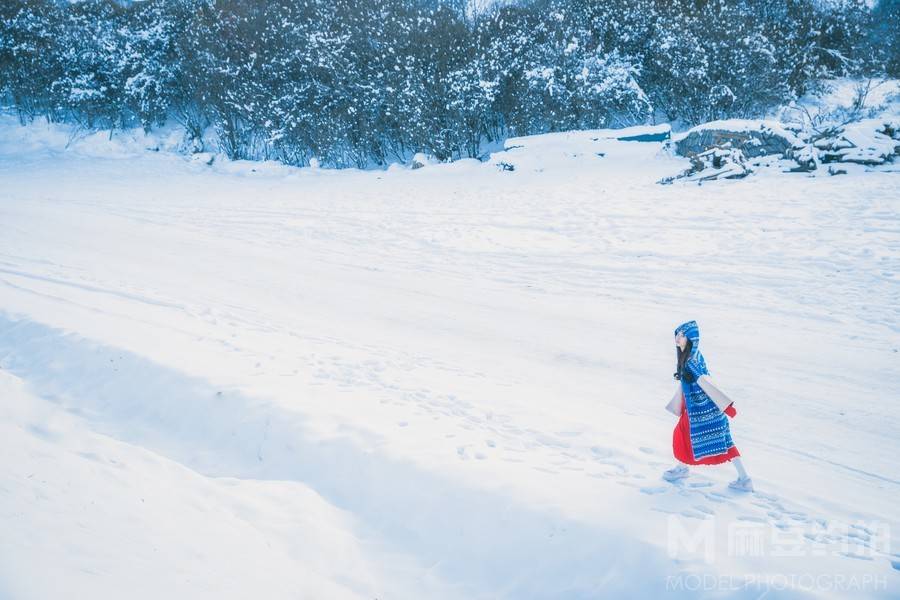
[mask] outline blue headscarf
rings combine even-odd
[[[699,326],[695,320],[691,320],[680,325],[675,329],[673,335],[677,335],[679,331],[683,333],[687,339],[691,341],[691,351],[689,356],[685,362],[684,368],[689,369],[691,374],[695,377],[705,374],[709,374],[704,358],[699,349],[699,343],[700,339]],[[676,360],[678,356],[678,350],[676,347]]]

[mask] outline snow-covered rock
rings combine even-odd
[[[751,120],[735,119],[709,122],[673,136],[670,146],[676,154],[692,159],[691,168],[677,175],[661,178],[660,183],[670,183],[677,179],[706,181],[712,179],[742,177],[752,172],[756,166],[756,159],[770,157],[787,159],[793,163],[786,170],[794,172],[815,172],[821,164],[836,163],[852,163],[868,166],[879,166],[895,160],[900,153],[900,136],[897,125],[900,121],[895,112],[888,111],[883,115],[867,119],[856,118],[847,123],[821,128],[814,127],[808,122],[805,127],[797,124],[788,125],[771,120]],[[844,173],[842,169],[828,169],[828,174]]]
[[[410,161],[410,168],[414,170],[420,169],[429,165],[439,164],[441,162],[433,157],[423,152],[419,152],[414,155]]]
[[[801,143],[800,138],[776,121],[730,119],[705,123],[673,137],[672,141],[678,154],[687,157],[698,155],[714,148],[723,148],[727,147],[740,150],[744,157],[751,158],[765,155],[782,154],[793,146]]]

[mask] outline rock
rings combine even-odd
[[[672,138],[671,144],[677,154],[691,159],[691,167],[680,174],[662,179],[658,183],[672,183],[676,178],[700,182],[718,179],[732,179],[745,177],[753,172],[750,159],[765,156],[786,156],[793,148],[803,148],[803,142],[793,133],[777,122],[767,121],[733,119],[703,124]],[[801,164],[801,168],[811,170],[816,168],[815,159],[810,159]]]
[[[703,124],[672,138],[671,144],[677,154],[691,159],[691,168],[680,174],[660,180],[659,183],[670,183],[677,179],[703,181],[715,179],[744,177],[765,161],[758,157],[777,156],[794,161],[797,165],[787,171],[802,173],[816,171],[820,164],[852,163],[876,167],[900,158],[900,120],[863,119],[817,131],[796,132],[777,122],[734,119]],[[828,167],[829,175],[845,174],[846,170]]]
[[[687,134],[675,141],[676,152],[681,156],[690,157],[707,151],[712,148],[728,146],[740,150],[746,158],[775,154],[782,155],[798,141],[795,136],[781,127],[759,121],[732,120],[709,123],[690,130]]]
[[[435,164],[435,160],[422,152],[417,152],[412,158],[410,164],[410,168],[414,170],[419,169],[431,164]]]

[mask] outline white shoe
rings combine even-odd
[[[662,476],[665,480],[672,482],[688,477],[689,473],[687,466],[683,465],[679,465],[665,471]]]
[[[746,491],[748,492],[753,491],[752,479],[749,477],[743,478],[739,477],[739,478],[729,483],[728,488],[738,491]]]

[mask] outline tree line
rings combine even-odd
[[[537,0],[493,3],[479,10],[467,0],[178,0],[112,1],[5,0],[0,6],[0,95],[23,123],[41,117],[53,122],[75,122],[93,130],[141,126],[147,131],[173,120],[183,125],[188,143],[200,151],[211,127],[217,149],[232,158],[272,159],[303,166],[315,157],[322,165],[367,167],[404,159],[418,151],[443,159],[479,156],[486,145],[512,135],[667,121],[686,126],[718,118],[751,117],[817,88],[825,78],[869,74],[900,75],[898,1],[882,0],[870,7],[864,0]]]

